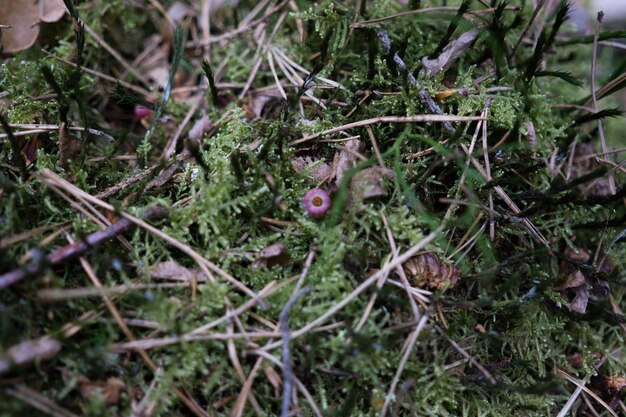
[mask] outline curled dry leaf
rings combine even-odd
[[[211,122],[210,118],[203,113],[201,117],[195,122],[193,126],[190,130],[188,136],[190,140],[200,140],[204,134],[210,130],[213,126],[212,122]]]
[[[344,148],[335,154],[333,162],[332,173],[332,183],[339,185],[344,177],[346,172],[354,166],[356,161],[356,154],[364,147],[363,142],[358,139],[351,139],[345,143]]]
[[[406,261],[403,265],[404,272],[413,285],[420,287],[425,287],[430,289],[437,290],[447,287],[453,288],[457,283],[461,276],[460,270],[457,266],[444,263],[433,252],[426,252],[417,255]]]
[[[431,59],[425,56],[422,60],[423,71],[433,76],[451,67],[454,63],[473,43],[477,38],[480,32],[476,29],[474,29],[464,33],[458,38],[448,44],[437,58]]]
[[[266,247],[260,251],[257,255],[257,257],[252,266],[253,269],[257,270],[259,269],[270,268],[275,265],[285,265],[289,260],[289,254],[285,250],[284,244],[280,243],[276,243]]]
[[[557,287],[563,297],[569,300],[573,292],[573,298],[571,299],[569,307],[570,311],[581,314],[585,314],[590,294],[589,291],[589,281],[580,270],[577,269],[568,274],[564,283]]]
[[[154,278],[178,281],[191,281],[195,279],[198,282],[206,282],[206,275],[200,270],[187,268],[182,266],[172,259],[171,260],[157,264],[150,269],[151,276]]]
[[[559,285],[555,287],[561,294],[564,298],[570,302],[569,310],[581,314],[585,314],[590,296],[599,299],[604,299],[608,297],[610,293],[609,283],[605,280],[594,277],[593,279],[584,274],[582,270],[577,268],[569,262],[562,261],[559,266],[561,276],[565,277],[564,281]],[[591,259],[590,253],[583,249],[569,247],[565,249],[564,254],[573,261],[584,263],[588,263]],[[602,257],[598,262],[596,269],[599,274],[606,275],[611,273],[614,267],[610,258],[606,257]]]
[[[319,183],[329,178],[332,170],[330,165],[318,159],[310,157],[296,157],[291,160],[294,170],[299,173],[304,173],[307,177],[308,181],[315,184]]]
[[[120,394],[125,387],[124,381],[116,377],[111,377],[104,381],[92,381],[82,375],[78,377],[78,382],[81,395],[84,399],[89,400],[95,397],[101,397],[105,404],[106,405],[113,405],[118,403],[120,398]]]
[[[351,206],[365,199],[383,196],[387,194],[385,187],[385,180],[393,179],[394,173],[392,170],[378,166],[374,166],[362,170],[355,174],[350,181],[348,206]]]
[[[38,37],[40,31],[39,22],[54,22],[60,19],[66,11],[63,0],[42,0],[38,1],[28,0],[0,0],[0,24],[10,26],[2,30],[2,40],[1,38],[2,49],[4,53],[14,53],[28,48],[32,46]]]
[[[41,338],[32,340],[25,340],[9,348],[0,358],[0,376],[15,367],[25,366],[33,363],[37,361],[42,361],[51,359],[55,357],[61,349],[62,345],[60,342],[47,336]]]
[[[280,393],[280,389],[282,385],[282,379],[280,375],[270,366],[269,365],[265,365],[263,369],[266,376],[271,385],[273,386],[276,397]]]

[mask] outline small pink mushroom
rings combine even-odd
[[[329,194],[324,190],[320,188],[313,188],[306,193],[303,199],[303,203],[306,211],[309,215],[316,217],[321,217],[325,215],[329,209],[331,205],[331,199]]]
[[[152,110],[144,106],[138,105],[136,105],[134,109],[134,114],[136,118],[140,120],[148,116],[152,113]]]

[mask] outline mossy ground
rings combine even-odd
[[[68,244],[66,233],[78,239],[102,228],[46,183],[40,175],[47,168],[94,196],[149,170],[150,174],[105,196],[117,211],[99,210],[112,221],[157,205],[169,208],[168,216],[152,225],[190,248],[257,293],[272,283],[284,284],[267,298],[267,309],[255,307],[207,331],[228,340],[181,341],[145,351],[160,370],[154,373],[137,352],[110,348],[129,340],[99,295],[44,302],[41,291],[92,287],[84,266],[78,259],[47,269],[0,293],[0,348],[5,351],[21,342],[49,335],[63,342],[57,355],[5,373],[0,380],[0,415],[31,415],[33,402],[15,395],[24,385],[57,404],[65,412],[88,416],[147,415],[194,415],[173,390],[180,389],[208,416],[255,415],[253,404],[243,396],[244,411],[234,412],[246,378],[255,370],[251,390],[262,416],[280,414],[282,369],[255,351],[276,337],[278,316],[292,294],[310,251],[316,252],[304,281],[312,290],[293,307],[288,326],[295,331],[324,314],[391,259],[390,231],[401,254],[438,227],[444,228],[425,248],[459,267],[462,277],[455,287],[433,293],[428,305],[429,320],[413,346],[388,409],[387,415],[446,416],[556,416],[577,387],[556,375],[559,368],[587,384],[593,376],[624,376],[624,318],[606,295],[591,298],[584,315],[570,311],[568,301],[558,290],[569,247],[609,256],[616,266],[610,274],[599,271],[593,259],[577,264],[591,279],[607,281],[617,306],[625,310],[624,283],[624,175],[621,167],[612,171],[620,198],[584,193],[566,174],[573,144],[591,143],[601,152],[597,120],[574,122],[590,113],[564,104],[582,105],[589,96],[592,45],[572,32],[567,22],[550,42],[559,18],[556,12],[538,15],[544,31],[531,31],[511,53],[532,13],[531,2],[466,2],[473,13],[460,20],[451,10],[401,16],[360,29],[351,24],[418,8],[441,6],[441,2],[351,1],[287,2],[257,25],[205,49],[188,45],[200,39],[201,0],[186,3],[193,8],[176,33],[152,3],[115,1],[78,3],[75,14],[130,62],[144,50],[152,34],[165,49],[172,84],[163,91],[126,74],[125,82],[151,90],[144,96],[86,71],[77,71],[40,50],[120,80],[124,68],[68,15],[45,28],[36,47],[3,59],[1,112],[8,122],[84,126],[106,132],[113,140],[73,131],[79,151],[63,155],[59,129],[16,138],[17,144],[2,138],[0,153],[0,273],[25,265],[39,247],[46,252]],[[324,416],[379,416],[416,321],[405,290],[387,284],[378,291],[373,285],[323,323],[334,325],[291,340],[292,366]],[[291,146],[290,141],[344,124],[377,117],[428,114],[416,89],[392,60],[396,51],[428,94],[467,87],[469,96],[454,94],[439,103],[446,115],[479,116],[491,97],[486,136],[491,158],[491,182],[469,165],[462,190],[457,190],[467,162],[460,145],[469,145],[477,123],[454,123],[457,134],[450,134],[439,122],[370,124],[385,165],[395,173],[385,184],[387,194],[358,204],[345,204],[350,182],[337,183],[333,207],[324,219],[307,216],[300,200],[313,184],[291,164],[299,155],[330,162],[344,144],[339,133]],[[184,336],[251,300],[217,275],[217,283],[201,282],[195,287],[134,289],[110,297],[137,340]],[[157,283],[150,271],[171,258],[188,269],[198,268],[192,258],[140,226],[125,234],[126,242],[115,239],[91,249],[84,258],[105,287]],[[309,84],[318,103],[306,98],[300,86],[290,86],[279,64],[274,64],[288,99],[272,98],[255,114],[263,88],[277,83],[267,56],[270,46],[281,50],[296,63],[342,86],[338,88],[319,80]],[[434,53],[450,27],[452,39],[479,25],[480,37],[449,69],[433,78],[419,73],[421,59]],[[257,2],[243,1],[211,12],[211,36],[219,36],[239,26]],[[283,243],[289,261],[267,268],[252,268],[261,249]],[[191,97],[177,87],[207,84],[201,60],[208,59],[220,91],[215,103],[210,88]],[[364,126],[347,132],[362,137],[365,158],[349,174],[379,163]],[[612,51],[600,48],[598,86],[602,87],[623,64],[605,59]],[[162,158],[167,145],[198,97],[202,101],[184,129],[173,156]],[[147,187],[185,148],[192,152],[163,184]],[[609,148],[622,146],[622,118],[605,123]],[[196,140],[186,137],[203,110],[213,124]],[[153,120],[143,124],[132,115],[137,104],[153,108]],[[499,187],[522,209],[533,209],[516,215],[494,190]],[[496,380],[494,385],[450,341],[456,342]],[[310,405],[298,390],[297,415],[315,415]],[[392,41],[391,54],[385,53],[377,34],[386,29]],[[364,326],[356,328],[373,294],[378,295]],[[83,326],[70,338],[62,337],[67,322]],[[490,238],[489,196],[493,199],[495,237]],[[528,231],[526,217],[547,241],[544,245]],[[246,93],[240,96],[258,58],[262,61]],[[227,338],[228,333],[266,333],[274,336]],[[481,132],[473,155],[484,166]],[[591,412],[580,396],[575,407],[581,416]],[[610,414],[590,396],[586,397],[601,416]],[[453,200],[461,200],[448,219],[445,214]],[[529,140],[528,122],[535,128],[536,144]],[[612,106],[611,97],[599,100],[600,109]],[[281,362],[280,347],[267,352]],[[582,366],[572,366],[576,355],[582,355]],[[406,157],[433,147],[414,160]],[[85,312],[95,313],[86,320],[77,320]],[[20,171],[19,160],[27,162],[26,172]],[[83,208],[90,204],[68,197]],[[270,44],[264,43],[279,24]],[[264,12],[280,3],[270,1]]]

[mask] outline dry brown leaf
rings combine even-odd
[[[188,136],[189,140],[200,140],[204,134],[210,130],[213,126],[212,122],[211,122],[210,118],[203,113],[201,117],[195,122],[193,126],[190,130]]]
[[[171,260],[157,264],[150,269],[150,271],[152,278],[180,281],[191,281],[195,279],[199,282],[203,282],[206,281],[206,275],[200,270],[187,268],[182,266],[173,260]]]
[[[0,358],[0,376],[15,367],[23,366],[31,364],[37,361],[42,361],[51,359],[56,356],[61,349],[62,345],[59,341],[47,336],[33,340],[25,340],[9,348]]]
[[[53,22],[58,20],[62,17],[66,10],[62,0],[42,0],[38,1],[28,0],[0,0],[0,24],[10,26],[2,30],[2,40],[1,38],[2,49],[4,53],[14,53],[28,48],[32,46],[38,37],[40,31],[39,22]]]
[[[39,15],[38,5],[34,2],[27,0],[0,0],[0,24],[11,26],[12,27],[2,30],[2,48],[4,53],[14,53],[28,48],[32,46],[36,40],[39,33],[39,27],[37,23]]]
[[[477,28],[464,33],[458,38],[448,44],[437,58],[431,59],[425,56],[422,60],[423,72],[428,73],[432,76],[434,76],[440,72],[446,70],[451,67],[458,58],[469,48],[479,35]]]
[[[179,167],[179,164],[173,164],[163,171],[146,185],[145,190],[146,191],[163,186],[172,179],[176,171]]]
[[[252,268],[256,270],[260,269],[269,268],[275,265],[282,265],[286,264],[289,260],[289,254],[285,250],[284,244],[280,243],[276,243],[265,248],[260,251],[257,255],[257,257],[252,266]]]
[[[438,290],[447,287],[453,288],[457,283],[461,276],[461,270],[456,266],[443,263],[433,252],[426,252],[416,255],[407,261],[402,265],[407,277],[415,286]]]
[[[116,377],[111,377],[104,381],[92,381],[83,376],[79,376],[78,382],[81,395],[84,399],[89,400],[95,397],[101,397],[106,405],[113,405],[118,403],[120,398],[120,394],[123,389],[125,389],[125,385],[123,381]]]
[[[589,298],[589,290],[586,285],[572,288],[575,294],[574,299],[570,303],[569,307],[570,311],[575,312],[581,314],[585,313]]]
[[[366,168],[356,173],[351,179],[349,187],[349,196],[348,205],[351,206],[365,199],[383,196],[387,194],[385,187],[385,180],[393,179],[394,173],[392,170],[378,166]]]
[[[35,134],[26,139],[21,148],[21,150],[27,165],[33,164],[37,158],[38,150],[43,148],[45,143],[42,134]]]
[[[571,259],[580,262],[586,262],[590,259],[590,255],[586,250],[577,248],[573,249],[569,247],[567,247],[564,252],[565,255]]]
[[[307,176],[307,180],[311,183],[315,183],[316,184],[329,178],[332,170],[330,165],[318,159],[310,157],[296,157],[292,159],[292,165],[295,171],[299,173],[303,173]]]
[[[567,274],[565,281],[560,285],[555,288],[560,291],[562,296],[566,299],[570,299],[573,292],[573,298],[570,302],[569,310],[581,314],[585,313],[589,298],[589,281],[580,270],[577,269]],[[578,256],[584,258],[584,251],[579,251]],[[561,270],[563,273],[564,268],[562,264]]]
[[[561,290],[566,289],[579,287],[586,284],[586,279],[583,273],[579,270],[575,270],[575,271],[569,274],[568,275],[564,283],[560,285],[560,286],[556,288]]]
[[[282,379],[280,375],[269,365],[264,365],[263,370],[268,380],[273,387],[276,397],[282,391],[280,391],[282,384]]]
[[[344,148],[335,154],[333,162],[332,177],[332,183],[339,185],[344,177],[346,172],[354,166],[356,161],[356,157],[355,153],[358,153],[363,147],[363,142],[358,139],[351,139],[345,143]]]

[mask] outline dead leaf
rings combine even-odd
[[[310,183],[314,183],[316,184],[329,178],[331,174],[332,169],[330,165],[323,161],[312,157],[296,157],[292,159],[292,165],[295,171],[299,173],[304,173]]]
[[[63,0],[40,0],[39,5],[40,9],[39,12],[39,19],[44,22],[48,22],[49,23],[58,21],[65,13],[67,9],[64,4]]]
[[[590,257],[590,255],[586,250],[577,248],[572,248],[568,246],[565,250],[564,253],[566,256],[573,260],[584,263],[589,261]]]
[[[579,287],[586,284],[586,279],[584,274],[578,269],[568,275],[564,283],[557,287],[557,289],[561,290]]]
[[[605,275],[610,275],[613,271],[615,269],[615,265],[613,261],[609,256],[605,255],[598,260],[597,265],[597,269],[598,273]]]
[[[193,126],[190,130],[188,136],[189,140],[200,140],[204,134],[210,130],[213,126],[212,122],[211,122],[210,118],[203,113],[201,117],[195,122]]]
[[[79,388],[81,395],[84,399],[89,400],[95,397],[101,397],[106,405],[113,405],[118,403],[120,398],[120,393],[125,389],[125,385],[123,381],[116,377],[111,377],[104,381],[90,381],[87,377],[80,375],[78,379]]]
[[[172,259],[158,264],[154,266],[149,270],[153,278],[187,282],[195,279],[198,282],[206,282],[206,275],[200,270],[187,268],[182,266]]]
[[[55,357],[61,349],[62,345],[60,342],[47,336],[41,338],[32,340],[25,340],[9,348],[0,358],[0,376],[13,368],[28,365],[38,361],[42,361],[51,359]]]
[[[280,391],[282,384],[282,379],[280,375],[269,365],[265,365],[263,368],[265,374],[268,380],[273,387],[276,397],[282,391]]]
[[[572,289],[575,294],[574,299],[570,303],[569,307],[570,311],[575,312],[581,314],[585,313],[589,298],[589,290],[586,285],[584,285]]]
[[[392,170],[378,166],[366,168],[356,173],[351,179],[349,187],[349,196],[348,205],[351,206],[365,199],[383,196],[387,194],[385,187],[385,180],[391,179],[395,176]]]
[[[413,284],[419,287],[423,287],[438,290],[448,287],[452,288],[456,285],[461,276],[461,271],[457,266],[448,264],[441,261],[437,255],[431,252],[427,252],[417,255],[411,258],[402,265],[407,277]]]
[[[28,0],[0,0],[0,24],[10,26],[2,30],[2,52],[7,53],[14,53],[28,48],[32,46],[38,37],[40,31],[39,22],[53,22],[58,20],[62,17],[66,10],[62,0],[42,0],[38,1]]]
[[[21,147],[21,150],[25,160],[26,164],[29,165],[36,161],[38,153],[38,150],[43,148],[45,143],[42,134],[35,134],[30,136]]]
[[[253,270],[257,270],[266,268],[270,268],[275,265],[285,265],[289,260],[289,254],[285,250],[284,244],[280,243],[276,243],[265,248],[260,251],[257,255],[257,257],[252,266]]]
[[[363,143],[358,139],[351,139],[345,143],[344,148],[335,154],[333,162],[332,177],[332,184],[336,184],[338,186],[341,182],[346,172],[354,166],[356,161],[356,155],[363,147]]]
[[[249,107],[251,112],[256,118],[260,118],[262,114],[264,106],[275,98],[266,94],[255,94]]]
[[[59,149],[60,153],[59,158],[59,163],[63,169],[68,170],[69,168],[69,162],[76,159],[80,154],[81,150],[81,145],[79,139],[72,135],[69,130],[63,122],[59,129]]]
[[[469,48],[479,35],[477,28],[464,33],[455,40],[451,42],[446,46],[438,57],[434,59],[429,59],[427,56],[422,59],[423,72],[429,73],[431,77],[450,68],[459,57]]]

